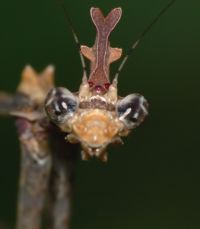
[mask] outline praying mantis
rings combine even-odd
[[[105,162],[108,160],[107,149],[108,145],[118,143],[122,143],[121,137],[125,137],[135,128],[143,122],[148,113],[148,103],[144,96],[136,93],[131,94],[125,97],[118,96],[118,76],[126,61],[129,55],[125,55],[119,67],[117,72],[111,81],[109,74],[109,67],[111,63],[119,59],[122,54],[122,49],[118,48],[111,48],[109,40],[109,36],[121,18],[122,10],[120,7],[112,9],[105,17],[99,8],[92,7],[90,10],[91,19],[97,30],[97,36],[93,47],[89,47],[85,45],[80,46],[80,51],[81,61],[83,68],[83,75],[81,84],[78,91],[73,93],[63,87],[55,87],[54,82],[54,70],[52,66],[48,66],[43,72],[38,73],[29,65],[24,68],[21,81],[14,96],[4,93],[0,94],[0,113],[16,117],[16,125],[22,152],[21,163],[21,169],[17,217],[17,228],[20,229],[26,228],[33,229],[41,228],[42,218],[46,201],[51,207],[47,212],[49,224],[54,228],[69,228],[72,186],[72,182],[74,174],[74,164],[76,160],[77,143],[81,144],[81,155],[83,160],[88,160],[94,156]],[[141,40],[148,31],[175,1],[171,1],[146,28],[141,34],[131,48],[131,52],[135,49]],[[90,61],[90,73],[88,77],[85,65],[84,56]],[[73,35],[77,44],[80,43],[72,28]]]

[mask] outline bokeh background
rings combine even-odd
[[[84,163],[80,158],[77,164],[76,185],[72,223],[72,229],[112,229],[130,228],[145,229],[195,229],[200,228],[200,120],[200,26],[200,1],[177,0],[176,4],[167,12],[145,37],[128,61],[119,78],[119,95],[124,96],[133,92],[143,93],[150,103],[150,113],[146,121],[127,138],[123,146],[109,148],[109,161],[105,164],[95,159]],[[78,52],[69,29],[66,25],[63,12],[57,0],[29,1],[22,0],[18,1],[1,1],[0,9],[0,89],[14,93],[16,86],[19,82],[21,71],[26,64],[30,64],[39,72],[49,64],[54,64],[56,68],[56,79],[57,85],[62,85],[73,91],[77,90],[81,82],[82,72]],[[111,46],[116,47],[122,47],[126,52],[138,35],[169,0],[155,0],[151,1],[143,0],[115,0],[105,1],[87,0],[83,1],[73,0],[66,0],[65,3],[82,44],[92,45],[95,37],[95,30],[90,19],[89,12],[90,6],[98,6],[107,14],[112,7],[121,6],[123,10],[123,17],[111,37]],[[9,118],[0,118],[0,222],[7,222],[13,229],[15,215],[20,156],[19,146],[13,119]],[[112,66],[113,73],[119,62]]]

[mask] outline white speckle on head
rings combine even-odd
[[[95,141],[97,140],[97,136],[95,134],[93,137],[94,142]]]
[[[124,114],[120,117],[119,116],[119,120],[123,120],[131,111],[131,108],[129,107]]]
[[[55,93],[56,95],[56,91],[57,90],[53,89],[52,90],[50,93],[49,99],[47,101],[46,106],[50,105],[54,99]]]
[[[68,108],[67,104],[64,102],[61,103],[61,104],[63,108],[67,110]]]
[[[60,109],[57,103],[55,103],[55,110],[59,112],[60,112]]]
[[[138,111],[137,113],[133,114],[135,115],[132,117],[137,119],[139,115]]]

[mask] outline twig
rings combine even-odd
[[[45,200],[48,184],[49,178],[49,174],[51,163],[51,159],[50,150],[47,143],[47,135],[39,126],[35,128],[39,123],[31,123],[24,119],[17,119],[17,124],[22,153],[21,156],[21,166],[20,177],[19,192],[17,216],[17,229],[39,229],[41,224],[42,216],[42,211],[44,207]]]
[[[26,66],[22,74],[22,79],[17,89],[17,93],[13,95],[1,92],[0,95],[0,115],[11,115],[16,117],[16,125],[21,147],[21,166],[19,188],[18,195],[17,218],[16,229],[37,229],[41,228],[42,224],[48,224],[51,220],[51,227],[58,229],[61,228],[69,228],[69,220],[71,207],[72,178],[74,163],[76,154],[69,153],[64,141],[64,137],[59,134],[47,119],[43,107],[44,102],[47,92],[54,86],[53,79],[53,67],[49,66],[40,74],[36,73],[31,66]],[[52,214],[46,216],[47,222],[43,221],[45,214],[45,205],[49,190],[51,193],[48,200],[51,204],[47,211]],[[75,155],[70,158],[69,155]],[[52,166],[52,157],[54,161]],[[51,136],[51,144],[49,144]]]

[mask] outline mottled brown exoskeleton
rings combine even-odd
[[[82,158],[85,160],[93,156],[95,156],[106,162],[107,158],[106,147],[111,143],[118,143],[122,142],[121,137],[129,134],[129,132],[140,124],[148,113],[148,104],[145,98],[139,94],[131,94],[123,98],[118,96],[117,87],[117,75],[111,82],[109,75],[109,67],[111,63],[119,59],[122,53],[122,49],[110,47],[109,36],[112,31],[120,20],[122,12],[121,8],[114,8],[105,18],[99,8],[91,8],[90,12],[92,20],[96,28],[97,32],[95,43],[93,47],[81,46],[81,52],[91,63],[89,78],[84,74],[78,93],[71,93],[68,89],[60,87],[52,89],[47,96],[45,103],[45,109],[47,114],[51,121],[55,123],[62,131],[67,133],[66,140],[72,143],[80,143],[82,147]]]

